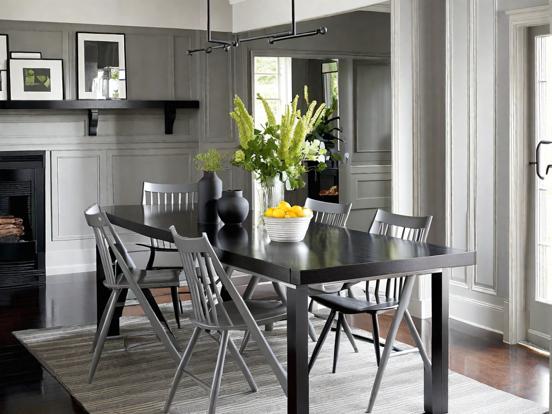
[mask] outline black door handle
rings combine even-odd
[[[548,175],[549,171],[552,167],[552,165],[551,164],[547,165],[544,176],[541,175],[539,165],[540,167],[540,149],[542,144],[552,144],[552,141],[540,140],[536,148],[535,154],[535,158],[536,160],[529,163],[531,165],[535,165],[536,167],[536,173],[538,177],[542,180],[544,180],[546,175]]]

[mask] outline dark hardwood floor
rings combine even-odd
[[[94,273],[50,277],[44,288],[12,289],[0,289],[0,413],[13,414],[60,413],[82,413],[86,412],[66,391],[15,339],[10,333],[17,330],[91,323],[95,322],[95,284]],[[450,366],[453,370],[494,387],[537,402],[544,406],[548,405],[548,357],[522,346],[509,346],[503,343],[501,336],[457,322],[451,321]],[[365,317],[356,317],[351,321],[354,326],[369,330],[372,326]],[[170,302],[170,294],[162,290],[154,292],[159,302]],[[406,343],[411,343],[406,327],[400,327],[399,340]],[[381,320],[382,336],[387,331],[391,317],[385,316]],[[140,307],[125,308],[125,314],[140,314]],[[429,332],[430,321],[415,322],[422,325],[422,332]]]

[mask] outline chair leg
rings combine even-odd
[[[256,276],[251,276],[251,278],[244,292],[243,297],[244,300],[250,300],[253,295],[256,288],[260,281],[260,278]]]
[[[368,407],[366,411],[368,413],[372,412],[375,402],[383,377],[384,372],[391,352],[393,348],[393,344],[395,340],[401,321],[410,301],[414,281],[414,277],[407,277],[403,289],[399,306],[395,313],[389,332],[386,338],[386,342],[383,353],[374,382],[371,393]]]
[[[217,398],[219,393],[222,376],[229,337],[229,331],[223,331],[220,343],[214,375],[209,399],[209,403],[208,414],[215,414]]]
[[[177,325],[178,329],[182,328],[181,327],[180,320],[179,303],[178,292],[178,287],[174,286],[170,288],[173,307],[175,318]]]
[[[342,321],[343,327],[343,329],[349,340],[352,346],[355,353],[359,352],[356,342],[351,330],[348,322],[346,318],[344,317]]]
[[[164,407],[164,413],[168,412],[173,399],[177,388],[183,373],[192,355],[194,347],[201,333],[201,329],[197,327],[194,330],[179,364],[174,376],[170,391]]]
[[[147,301],[150,305],[153,311],[161,323],[163,323],[169,332],[171,332],[168,323],[165,318],[162,312],[159,308],[157,303],[153,295],[149,289],[142,289],[142,291]]]
[[[409,311],[407,309],[405,312],[405,318],[411,335],[415,342],[420,353],[422,359],[427,369],[431,372],[431,363],[426,351],[422,340],[417,330],[413,320]]]
[[[118,298],[121,290],[113,290],[111,294],[108,302],[106,307],[107,311],[103,324],[99,328],[100,331],[97,342],[92,359],[89,371],[88,382],[92,383],[95,373],[98,364],[100,359],[103,348],[109,329],[111,322],[117,303]]]
[[[372,319],[373,333],[373,341],[375,352],[377,365],[379,368],[381,357],[380,341],[379,326],[379,322],[378,317],[376,313],[372,313],[371,315]]]
[[[312,341],[315,342],[317,341],[317,337],[316,332],[311,320],[309,318],[308,323],[308,334]]]
[[[236,363],[242,372],[251,389],[252,392],[257,392],[258,388],[250,371],[247,365],[243,359],[241,355],[236,346],[229,336],[228,343],[228,348],[230,352]]]
[[[150,255],[148,261],[146,265],[146,270],[152,270],[153,268],[154,263],[156,255],[156,252],[154,247],[152,245],[150,248]]]
[[[96,347],[100,333],[102,327],[108,314],[109,308],[108,304],[110,303],[111,297],[113,295],[117,294],[117,299],[115,302],[115,306],[117,303],[118,298],[121,292],[117,293],[113,289],[101,317],[100,321],[97,325],[97,328],[95,333],[93,343],[89,353],[93,353]]]
[[[242,354],[244,353],[250,339],[250,331],[245,331],[244,333],[244,337],[243,337],[239,352]]]
[[[308,367],[309,374],[315,362],[330,330],[332,324],[335,317],[336,311],[331,310],[330,314],[323,328],[319,338],[316,344],[310,359]]]
[[[311,313],[313,312],[313,309],[314,299],[311,298],[308,306],[308,312]]]
[[[333,363],[332,373],[336,373],[337,362],[339,353],[340,335],[342,324],[343,314],[339,311],[338,316],[337,323],[335,333],[334,354]]]

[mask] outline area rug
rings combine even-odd
[[[175,363],[156,339],[146,319],[142,317],[125,317],[121,321],[122,331],[128,338],[126,350],[121,340],[107,341],[93,384],[87,384],[87,375],[91,356],[89,352],[94,332],[94,325],[20,331],[13,334],[66,389],[77,400],[91,413],[161,413],[175,368]],[[330,334],[310,375],[310,405],[312,413],[363,413],[366,409],[376,370],[375,355],[371,343],[358,341],[359,353],[355,354],[343,334],[337,373],[331,374],[334,337]],[[251,342],[244,357],[259,387],[259,392],[251,393],[246,382],[231,357],[227,356],[217,408],[217,413],[286,413],[286,399],[274,375],[255,345]],[[419,354],[411,353],[390,359],[373,413],[414,414],[423,413],[423,367]],[[466,414],[484,413],[541,414],[547,411],[535,403],[492,388],[462,375],[450,372],[449,386],[450,412]],[[185,375],[181,382],[170,413],[206,413],[208,394]],[[209,384],[214,367],[217,351],[217,344],[206,336],[201,336],[188,368]],[[286,362],[286,323],[275,324],[273,331],[266,332],[267,339],[280,361]],[[186,316],[187,308],[182,318],[182,329],[173,328],[178,340],[184,348],[192,330]],[[320,331],[323,321],[315,318],[315,328]],[[163,306],[169,320],[172,310],[171,306]],[[242,335],[236,334],[233,338],[238,345]]]

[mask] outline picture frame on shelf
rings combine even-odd
[[[4,101],[7,100],[8,96],[8,81],[7,70],[0,70],[0,101]]]
[[[77,99],[91,99],[95,100],[116,99],[127,100],[126,65],[126,46],[125,34],[119,33],[106,33],[76,32],[77,56]]]
[[[42,53],[40,52],[24,51],[10,51],[9,55],[11,60],[12,59],[42,59]]]
[[[0,34],[0,70],[7,70],[8,60],[9,42],[9,38],[7,34]]]
[[[9,59],[8,64],[9,88],[9,100],[64,100],[64,86],[63,59]]]

